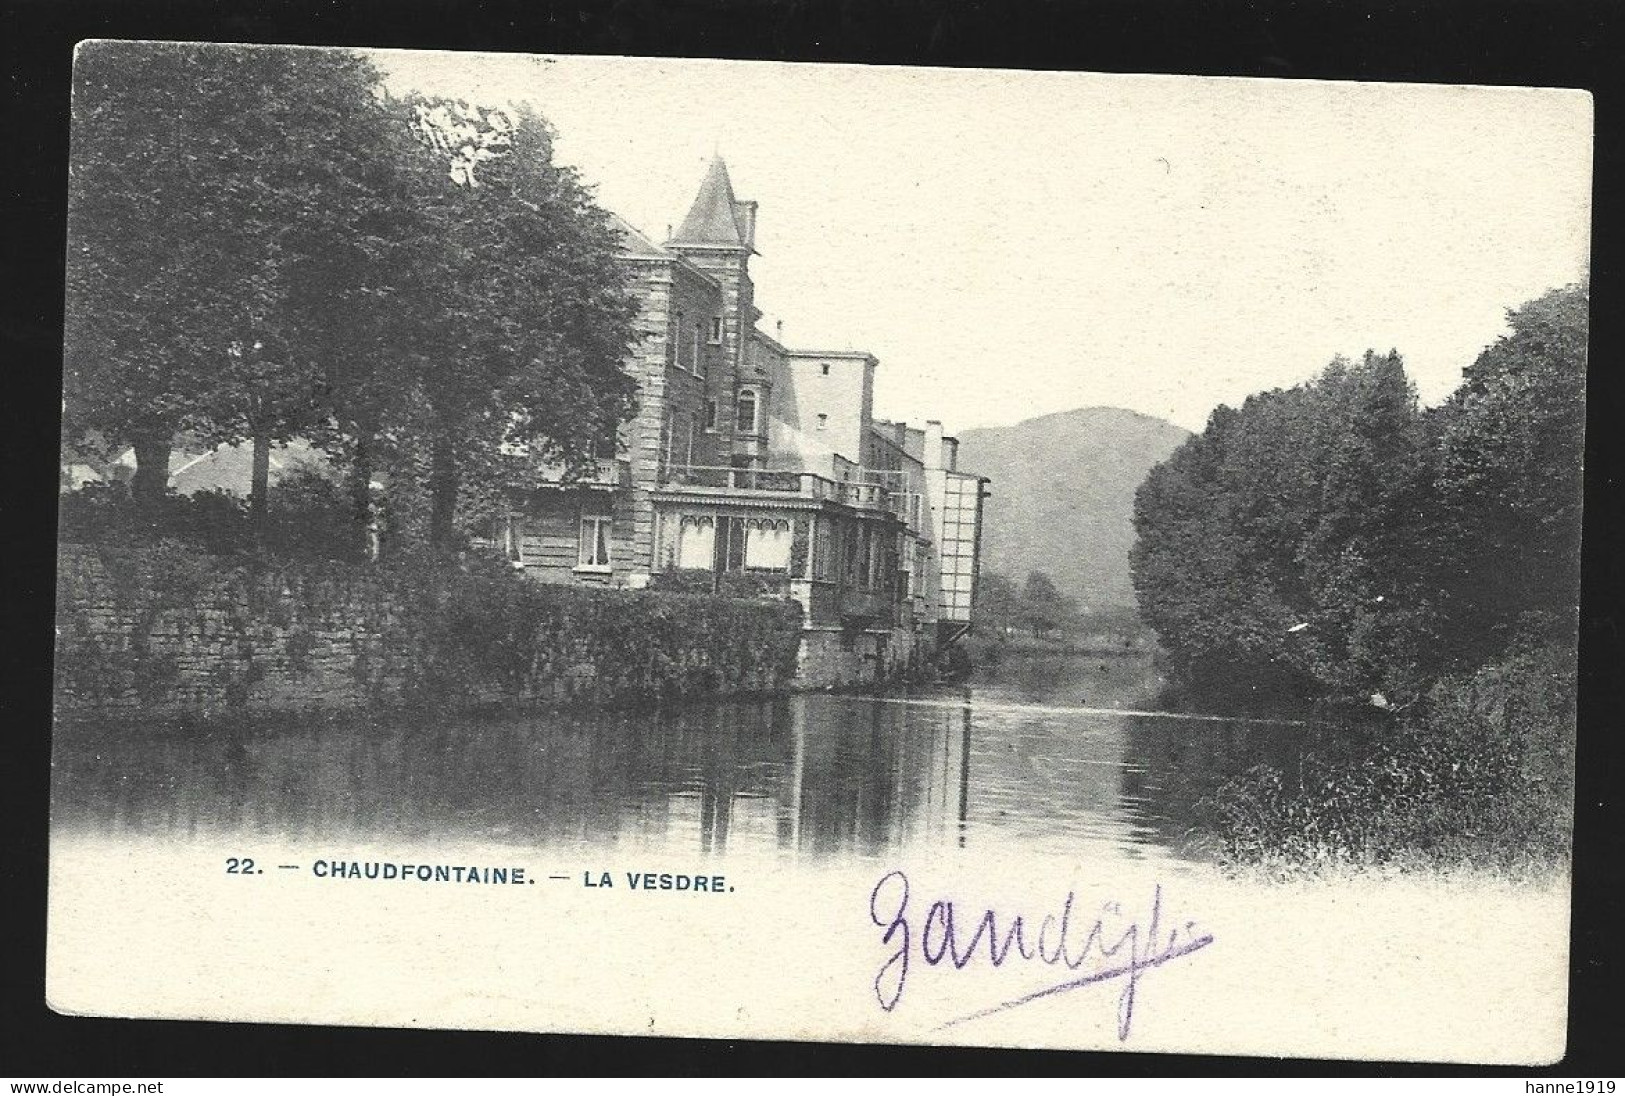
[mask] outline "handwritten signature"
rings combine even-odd
[[[995,969],[1009,961],[1036,962],[1065,969],[1070,976],[1057,983],[948,1021],[943,1027],[954,1026],[1089,985],[1123,979],[1118,1001],[1117,1026],[1119,1040],[1126,1040],[1131,1032],[1139,980],[1146,971],[1201,950],[1214,942],[1212,934],[1197,934],[1193,920],[1163,933],[1163,895],[1160,882],[1154,887],[1147,921],[1124,916],[1119,902],[1107,902],[1086,930],[1080,924],[1087,914],[1074,915],[1077,895],[1069,889],[1058,912],[1047,913],[1039,924],[1036,941],[1030,940],[1029,922],[1020,915],[1008,918],[1002,937],[998,926],[1003,916],[990,907],[976,915],[975,926],[966,939],[953,902],[942,898],[931,902],[922,922],[910,921],[910,880],[902,870],[892,870],[880,878],[870,895],[870,918],[883,931],[882,944],[893,948],[874,978],[874,989],[881,1008],[890,1013],[901,1002],[909,979],[911,960],[916,953],[932,968],[948,962],[953,970],[962,970],[982,953]]]

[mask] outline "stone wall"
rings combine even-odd
[[[875,630],[845,630],[834,627],[813,627],[803,632],[797,659],[796,685],[808,689],[858,689],[907,680],[921,672],[920,661],[930,655],[930,646],[925,638],[905,629]]]
[[[555,586],[526,580],[500,568],[407,574],[334,563],[252,565],[198,554],[177,544],[138,549],[64,544],[59,557],[56,702],[59,714],[221,715],[321,708],[535,700],[603,703],[786,690],[794,685],[802,615],[794,603]]]

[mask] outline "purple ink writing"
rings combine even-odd
[[[1164,932],[1163,890],[1155,884],[1146,921],[1124,915],[1120,902],[1106,902],[1093,920],[1074,911],[1079,902],[1074,891],[1068,890],[1057,911],[1044,914],[1034,938],[1031,921],[1018,914],[1007,917],[989,907],[974,915],[973,928],[951,900],[938,898],[925,907],[924,920],[914,920],[921,906],[910,908],[911,888],[906,873],[894,869],[880,878],[870,895],[870,918],[883,931],[881,943],[888,950],[872,984],[880,1007],[890,1013],[902,1001],[916,956],[930,967],[961,970],[978,959],[998,969],[1008,962],[1035,963],[1067,970],[1069,978],[947,1022],[950,1027],[1084,986],[1121,979],[1117,1019],[1118,1038],[1125,1041],[1131,1032],[1139,982],[1145,972],[1213,944],[1213,935],[1196,932],[1194,920]]]

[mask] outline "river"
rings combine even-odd
[[[1201,858],[1186,838],[1194,804],[1220,780],[1252,764],[1289,757],[1303,729],[1285,724],[1148,714],[1161,685],[1149,661],[1116,657],[1024,656],[982,669],[968,684],[881,697],[813,694],[632,712],[546,712],[532,715],[379,722],[364,717],[242,733],[201,733],[132,726],[61,735],[56,756],[56,823],[61,831],[165,839],[275,838],[303,844],[428,842],[544,848],[571,855],[609,848],[802,859],[870,858],[997,845],[1072,856],[1181,861]]]
[[[1288,765],[1309,727],[1154,713],[1161,682],[1141,659],[1020,656],[981,670],[968,684],[882,697],[816,694],[637,712],[550,712],[489,718],[340,718],[209,733],[140,725],[60,729],[56,741],[47,982],[59,1011],[105,1015],[724,1037],[811,1038],[1513,1062],[1550,1061],[1562,1052],[1568,887],[1422,873],[1282,881],[1219,870],[1188,837],[1197,802],[1227,776],[1264,761]],[[982,909],[1040,924],[1062,912],[1210,942],[1143,979],[1129,1032],[1119,983],[1048,997],[1058,975],[1043,963],[931,965],[922,928],[935,899],[960,907],[967,927]],[[878,980],[900,942],[886,922],[907,890],[916,952],[906,1000],[889,1011]],[[525,873],[461,884],[438,871]],[[685,892],[649,886],[662,877],[706,880]]]

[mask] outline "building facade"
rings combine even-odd
[[[761,331],[748,261],[756,252],[757,203],[737,199],[721,158],[713,162],[682,225],[661,245],[616,218],[623,244],[620,258],[639,303],[636,344],[626,365],[640,389],[637,415],[622,429],[617,453],[584,477],[568,478],[556,469],[538,468],[531,481],[515,485],[492,538],[515,566],[541,581],[789,596],[806,609],[801,665],[805,683],[839,685],[885,679],[967,633],[974,601],[986,480],[957,467],[957,443],[934,421],[919,429],[873,417],[874,356],[864,352],[790,349]]]

